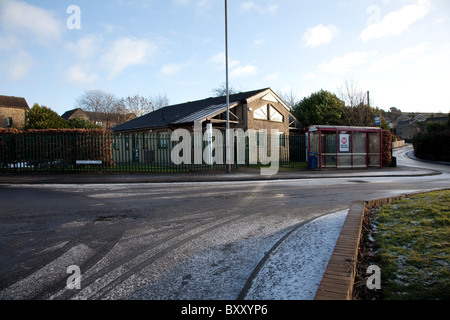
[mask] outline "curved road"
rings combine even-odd
[[[70,185],[0,185],[0,299],[142,299],[231,300],[236,299],[254,268],[275,243],[294,228],[320,216],[348,208],[352,200],[363,200],[428,189],[449,187],[449,166],[432,164],[411,160],[404,156],[411,148],[404,148],[396,152],[399,166],[427,167],[444,173],[440,175],[417,177],[392,177],[313,179],[237,182],[146,184]],[[68,289],[67,284],[74,274],[70,266],[76,266],[81,272],[80,288]]]

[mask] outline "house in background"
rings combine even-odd
[[[402,139],[408,142],[409,142],[418,134],[423,131],[423,125],[419,122],[415,120],[405,120],[403,121],[399,121],[397,124],[396,131],[396,135]]]
[[[427,117],[423,115],[418,115],[411,119],[397,122],[396,135],[401,138],[407,141],[411,141],[414,137],[420,133],[424,133],[427,132],[427,123],[441,123],[446,124],[448,121],[448,117]]]
[[[20,97],[6,96],[0,95],[0,128],[16,128],[21,129],[25,126],[26,122],[26,118],[27,114],[30,110],[30,109],[24,97]]]
[[[70,110],[64,113],[61,117],[66,120],[75,119],[81,119],[89,121],[97,125],[99,125],[106,129],[110,129],[114,127],[130,120],[136,118],[136,115],[132,113],[128,114],[112,113],[92,112],[86,111],[80,108]]]

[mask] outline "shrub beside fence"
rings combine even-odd
[[[171,157],[173,149],[178,142],[171,142],[171,135],[142,133],[136,134],[119,134],[97,129],[30,130],[26,131],[0,129],[0,173],[66,173],[99,172],[139,172],[162,173],[185,172],[225,169],[225,145],[221,151],[213,149],[208,155],[206,151],[208,143],[203,141],[201,150],[196,150],[197,146],[192,144],[192,159],[191,163],[174,164]],[[306,162],[306,149],[305,136],[279,136],[279,157],[281,165]],[[253,155],[259,151],[250,148],[248,138],[245,142],[245,163],[237,163],[234,156],[233,167],[254,165]],[[200,151],[203,156],[203,161],[195,164],[194,155],[196,151]],[[205,162],[205,155],[215,160],[212,165]],[[236,144],[234,155],[236,155]]]

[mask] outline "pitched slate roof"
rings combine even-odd
[[[171,125],[188,123],[203,119],[221,113],[226,106],[226,96],[211,98],[174,105],[159,109],[153,112],[117,126],[113,128],[113,131],[118,132],[133,131],[146,130],[154,128],[164,128]],[[269,89],[269,88],[257,90],[230,95],[230,109],[238,103]]]
[[[116,114],[109,113],[97,112],[85,111],[81,108],[77,108],[77,109],[70,110],[65,112],[61,117],[66,120],[69,120],[72,115],[79,111],[83,114],[91,121],[122,121],[120,122],[126,121],[126,120],[131,118],[135,118],[135,115],[131,113],[126,114],[114,113]]]
[[[70,110],[65,112],[61,117],[66,120],[70,120],[69,119],[76,111],[81,110],[82,110],[81,108],[77,108],[77,109]]]
[[[25,98],[20,97],[6,96],[0,95],[0,107],[16,108],[29,110],[30,109],[25,99]]]

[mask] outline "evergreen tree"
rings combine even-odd
[[[344,125],[345,107],[345,103],[339,99],[336,95],[328,91],[322,90],[318,92],[314,93],[310,96],[303,99],[293,107],[293,115],[301,122],[303,126],[308,127],[312,125]]]
[[[45,106],[41,106],[38,104],[34,104],[27,116],[27,120],[26,124],[25,129],[57,129],[68,128],[66,121],[56,113],[56,112]]]

